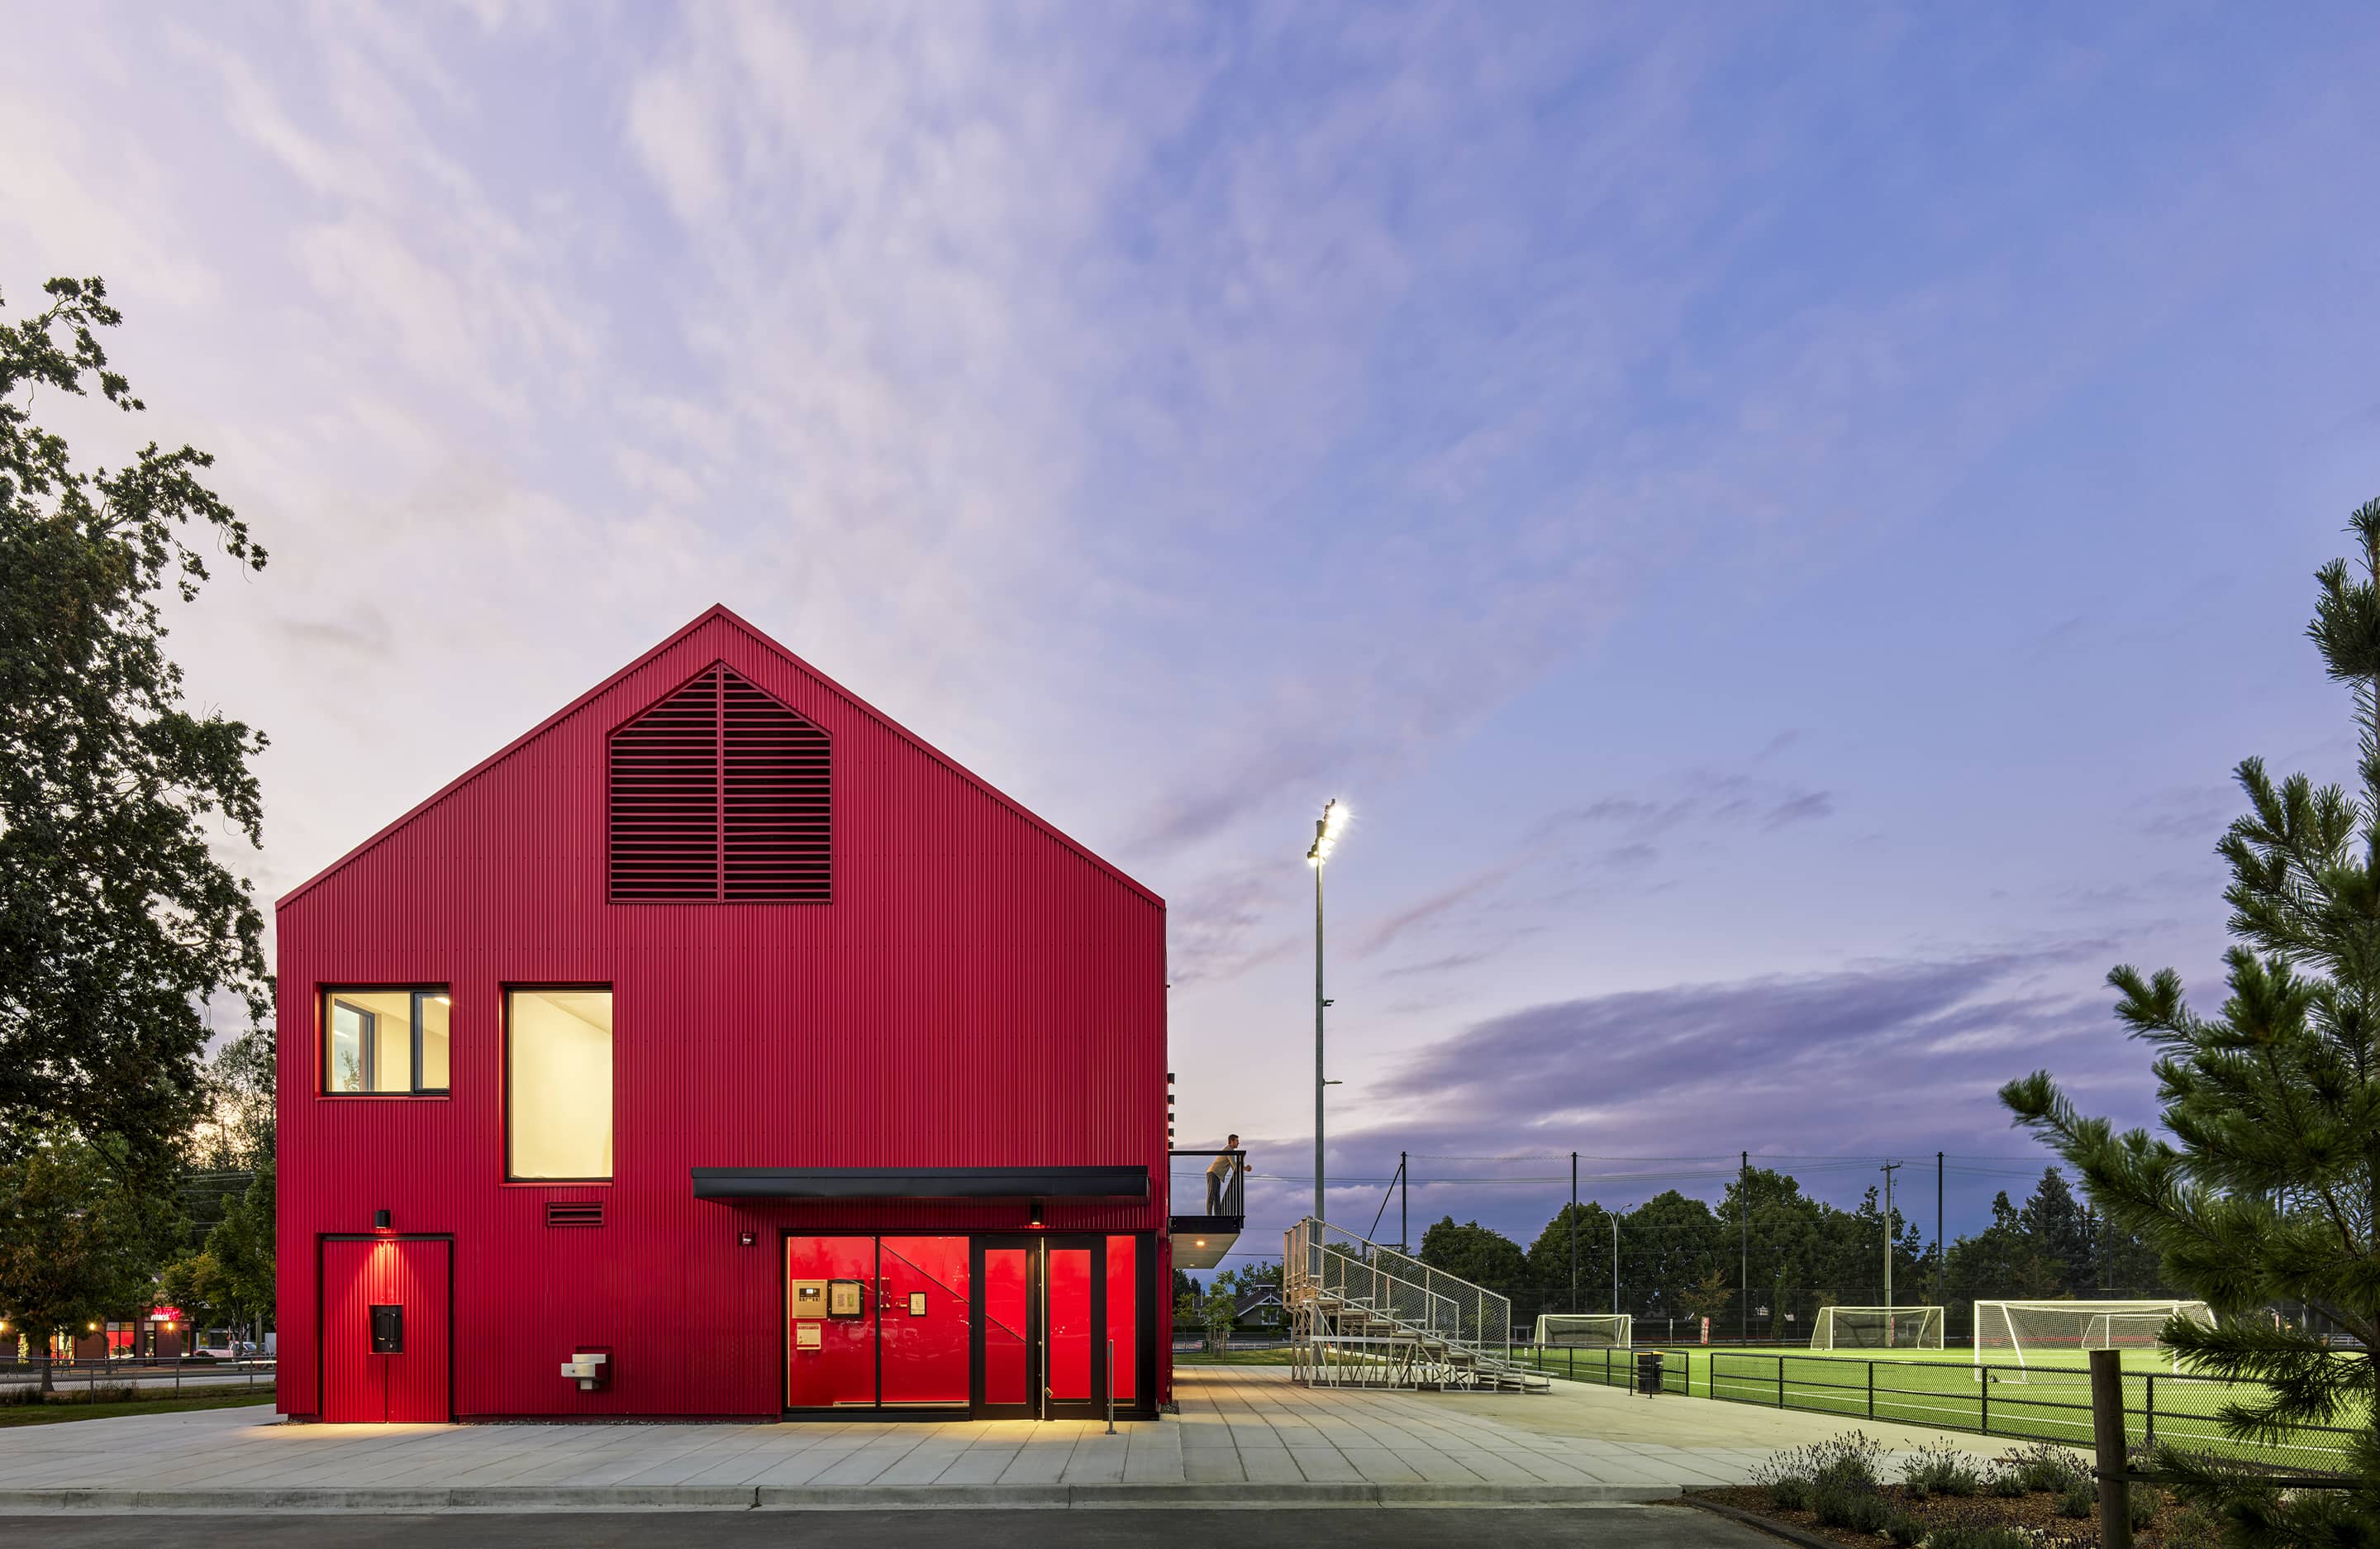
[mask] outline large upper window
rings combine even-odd
[[[827,902],[831,900],[830,746],[827,733],[720,663],[611,734],[608,761],[610,898],[615,903]]]
[[[608,989],[514,989],[506,996],[507,1177],[516,1179],[607,1179],[613,1175],[613,995]]]
[[[445,989],[340,989],[324,992],[322,1021],[323,1039],[322,1092],[336,1095],[445,1093],[449,1085],[450,1043],[450,995]]]

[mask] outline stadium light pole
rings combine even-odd
[[[1314,1219],[1318,1223],[1325,1221],[1325,1010],[1331,1003],[1324,994],[1324,915],[1323,870],[1342,834],[1348,812],[1336,798],[1328,800],[1316,824],[1315,838],[1305,857],[1315,874],[1316,933],[1315,937],[1315,1107]]]

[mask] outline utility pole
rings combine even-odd
[[[1408,1154],[1401,1150],[1398,1176],[1400,1213],[1400,1252],[1410,1252],[1408,1230],[1406,1185]]]
[[[1944,1301],[1945,1273],[1947,1257],[1944,1236],[1943,1182],[1944,1175],[1944,1153],[1937,1150],[1937,1214],[1936,1249],[1936,1304],[1944,1306],[1947,1319],[1947,1306]]]
[[[1748,1151],[1742,1153],[1739,1189],[1739,1211],[1742,1238],[1741,1252],[1740,1338],[1745,1344],[1749,1343],[1748,1328],[1749,1324],[1748,1226],[1750,1206]]]
[[[1571,1201],[1570,1222],[1571,1272],[1570,1311],[1575,1314],[1578,1311],[1579,1276],[1578,1238],[1578,1153],[1573,1152],[1571,1156]]]
[[[1894,1244],[1893,1237],[1891,1195],[1893,1172],[1903,1163],[1888,1162],[1881,1166],[1885,1176],[1883,1217],[1884,1232],[1884,1300],[1888,1314],[1893,1307],[1892,1265]]]

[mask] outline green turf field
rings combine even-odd
[[[1972,1349],[1815,1352],[1790,1348],[1642,1346],[1636,1351],[1515,1348],[1514,1358],[1557,1375],[1588,1383],[1633,1385],[1633,1355],[1657,1348],[1665,1351],[1664,1392],[1799,1409],[2088,1446],[2092,1437],[2086,1358],[2081,1351],[2029,1355],[2022,1366],[2009,1359],[1987,1367],[1979,1378]],[[2348,1432],[2307,1429],[2287,1445],[2267,1446],[2226,1438],[2216,1417],[2225,1401],[2252,1397],[2253,1388],[2176,1373],[2169,1353],[2143,1349],[2125,1352],[2125,1403],[2131,1437],[2204,1449],[2301,1471],[2332,1471],[2343,1466]]]

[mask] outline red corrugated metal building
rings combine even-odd
[[[1163,902],[722,609],[713,609],[279,901],[280,1410],[331,1421],[578,1416],[1048,1415],[1148,1414],[1171,1397]]]

